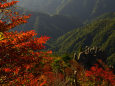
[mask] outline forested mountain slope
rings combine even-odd
[[[77,28],[71,31],[60,37],[54,42],[50,43],[49,47],[50,46],[52,47],[51,49],[56,52],[61,53],[67,53],[78,52],[82,49],[86,47],[84,46],[95,46],[99,47],[105,51],[108,58],[107,59],[108,64],[110,64],[114,66],[115,68],[115,13],[110,13],[99,17],[99,18],[94,21],[91,22],[91,24],[87,24],[87,25],[80,28]]]
[[[21,29],[22,27],[24,31],[25,30],[29,30],[32,29],[36,31],[39,35],[46,35],[52,37],[52,39],[54,39],[64,34],[69,31],[70,31],[76,27],[78,27],[80,24],[78,20],[75,20],[69,17],[61,15],[55,15],[51,16],[47,14],[36,12],[32,12],[25,10],[27,11],[23,11],[23,9],[21,9],[20,12],[24,12],[26,14],[30,14],[32,15],[28,21],[28,23],[14,29],[20,30],[18,31],[23,30]]]
[[[59,52],[71,52],[75,51],[74,52],[79,50],[79,48],[87,46],[96,46],[100,47],[108,52],[108,56],[109,56],[114,53],[115,53],[115,27],[114,28],[115,24],[115,13],[111,13],[111,14],[107,14],[94,21],[90,24],[87,24],[86,26],[79,28],[77,28],[71,31],[60,37],[54,42],[54,46],[56,46],[52,49]],[[113,16],[111,18],[109,15]],[[109,17],[107,17],[108,15]]]

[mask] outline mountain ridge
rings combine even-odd
[[[15,28],[14,30],[16,30],[21,31],[22,29],[17,29],[19,28],[23,28],[24,31],[25,30],[29,30],[33,29],[34,30],[40,35],[46,35],[50,37],[52,37],[51,41],[52,40],[55,39],[60,36],[73,29],[80,26],[81,24],[78,20],[74,20],[73,18],[67,16],[61,15],[53,15],[53,16],[46,14],[38,12],[33,12],[26,10],[28,11],[23,11],[23,9],[20,9],[20,12],[27,14],[32,14],[32,15],[28,21],[28,23],[20,26],[20,27]]]
[[[80,28],[77,28],[67,33],[60,37],[56,40],[56,43],[54,43],[54,46],[57,46],[57,50],[62,50],[59,52],[63,52],[64,50],[67,51],[71,51],[76,50],[76,51],[79,50],[75,48],[78,46],[79,46],[83,45],[83,47],[88,46],[99,46],[103,48],[104,48],[104,44],[105,45],[107,40],[110,40],[111,35],[113,34],[114,37],[114,29],[115,31],[114,27],[115,23],[114,24],[115,20],[115,14],[114,12],[113,15],[114,17],[111,18],[102,16],[102,17],[97,19],[91,23],[84,26]],[[65,49],[63,48],[69,47],[70,45],[70,48]],[[73,46],[74,48],[75,49],[71,50],[72,48]],[[107,14],[105,15],[109,15],[111,14]],[[54,51],[56,49],[55,47]],[[114,43],[114,38],[113,41]],[[103,17],[105,18],[102,18]]]
[[[39,12],[47,13],[52,15],[54,14],[65,15],[74,17],[79,18],[83,21],[86,20],[92,19],[105,13],[110,12],[115,12],[115,4],[114,6],[115,1],[113,0],[110,1],[106,0],[46,0],[48,1],[44,0],[34,0],[34,2],[33,2],[30,0],[24,0],[23,3],[19,4],[19,6],[30,9],[31,10],[33,10]],[[32,5],[27,5],[30,4]]]

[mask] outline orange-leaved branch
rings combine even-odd
[[[19,14],[12,9],[16,7],[14,6],[18,1],[11,0],[13,1],[9,2],[6,0],[1,0],[0,3],[0,35],[3,35],[1,36],[2,37],[0,41],[0,84],[3,85],[8,86],[19,85],[23,85],[32,86],[30,85],[38,86],[46,84],[47,79],[46,78],[45,74],[42,73],[47,72],[47,71],[42,68],[44,68],[43,66],[49,62],[45,62],[44,61],[46,58],[47,61],[51,61],[52,60],[50,56],[50,60],[47,60],[48,58],[48,56],[47,55],[52,53],[51,51],[45,52],[41,52],[40,50],[45,48],[44,45],[50,37],[44,36],[37,38],[33,36],[38,35],[32,30],[24,32],[23,31],[19,32],[15,31],[8,31],[11,29],[19,25],[27,22],[27,20],[30,16],[31,15],[25,16],[27,15],[17,15]],[[45,78],[40,78],[43,76]],[[38,81],[39,79],[39,83]]]
[[[108,68],[102,69],[104,68],[99,67],[96,63],[94,67],[93,65],[89,71],[86,71],[85,75],[87,75],[85,76],[89,78],[90,81],[91,79],[91,82],[95,82],[94,81],[99,83],[96,83],[97,85],[102,86],[106,86],[104,84],[105,82],[109,84],[107,85],[110,86],[108,85],[113,86],[115,85],[115,76],[113,72]]]

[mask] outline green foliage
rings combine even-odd
[[[115,53],[112,54],[112,55],[108,57],[107,62],[108,60],[108,65],[113,66],[115,67]]]
[[[54,44],[52,45],[55,45],[51,48],[55,51],[60,52],[67,52],[71,53],[74,52],[78,52],[80,49],[80,47],[84,48],[86,46],[97,46],[101,48],[107,52],[107,56],[110,56],[115,53],[115,26],[114,28],[115,24],[115,15],[113,12],[112,16],[114,17],[110,17],[109,13],[108,15],[105,15],[101,18],[94,21],[90,24],[87,24],[86,26],[79,28],[76,29],[58,38]],[[107,16],[109,15],[109,17]]]
[[[63,72],[64,64],[62,64],[63,60],[59,57],[57,57],[51,65],[54,72]]]
[[[68,55],[66,54],[62,56],[62,60],[65,62],[67,62],[73,59]]]
[[[54,72],[64,72],[64,68],[71,66],[70,65],[69,61],[73,60],[72,59],[72,57],[71,56],[67,54],[63,54],[63,55],[60,56],[62,57],[56,57],[51,65]]]

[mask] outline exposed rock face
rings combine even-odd
[[[106,62],[106,56],[103,50],[97,47],[90,47],[86,46],[85,50],[79,53],[77,57],[75,57],[75,61],[76,60],[83,65],[84,65],[85,68],[89,68],[93,65],[96,64],[98,59],[100,59],[104,62]]]

